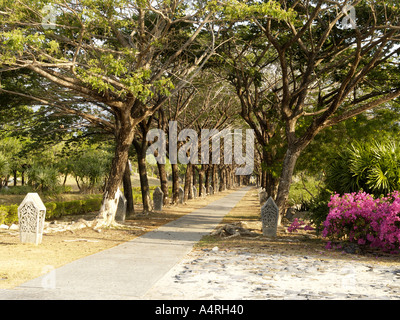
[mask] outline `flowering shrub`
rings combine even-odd
[[[309,230],[313,230],[315,229],[308,224],[306,225],[304,221],[300,220],[297,218],[295,218],[291,225],[287,228],[288,232],[297,232],[298,229],[302,229],[306,231]]]
[[[323,237],[328,237],[334,239],[347,239],[351,242],[356,242],[360,245],[367,245],[387,251],[398,252],[400,248],[400,192],[394,191],[386,197],[374,199],[372,195],[362,192],[345,194],[341,197],[337,194],[333,195],[328,205],[330,209],[328,216],[324,223]]]

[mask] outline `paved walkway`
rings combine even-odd
[[[227,213],[239,202],[250,188],[246,187],[232,193],[161,227],[140,237],[112,248],[83,258],[56,269],[45,275],[25,283],[18,287],[10,290],[0,290],[0,299],[34,299],[38,300],[49,299],[66,300],[82,299],[86,300],[107,299],[146,299],[145,294],[178,263],[192,250],[194,244],[216,227]]]

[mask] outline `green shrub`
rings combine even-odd
[[[0,206],[0,224],[10,224],[17,223],[18,221],[18,205],[9,205],[7,206]]]
[[[142,202],[142,198],[141,194],[134,193],[133,196],[133,200],[134,204],[137,204]]]
[[[60,188],[60,183],[58,179],[58,171],[56,168],[49,166],[44,166],[36,164],[31,167],[27,170],[28,179],[28,183],[36,190],[41,192],[54,193],[58,193],[62,192],[62,188]]]
[[[356,192],[362,189],[366,192],[378,197],[400,189],[400,147],[396,141],[370,141],[366,142],[356,142],[336,155],[327,169],[326,183],[330,189],[340,194]]]
[[[46,218],[54,218],[55,212],[56,212],[56,208],[57,206],[55,202],[47,202],[49,203],[45,203],[46,211]]]
[[[83,213],[87,213],[94,212],[100,210],[101,205],[102,201],[102,198],[90,198],[92,199],[82,200],[81,208]]]
[[[23,186],[10,186],[7,188],[1,188],[0,190],[0,194],[3,195],[26,195],[26,194],[31,192],[35,192],[33,187],[31,186],[25,185]]]
[[[11,206],[7,206],[8,215],[7,216],[5,219],[5,223],[7,224],[11,224],[17,222],[18,220],[18,205],[9,205]]]
[[[54,219],[69,215],[85,214],[94,212],[99,211],[102,201],[102,197],[98,197],[81,200],[76,200],[64,202],[47,202],[44,204],[46,208],[46,219]],[[5,206],[0,206],[0,224],[7,224],[18,223],[18,205],[9,205]]]
[[[64,211],[66,215],[71,215],[80,214],[82,213],[81,206],[81,201],[79,200],[76,200],[72,201],[64,202]]]
[[[328,203],[329,203],[332,192],[328,189],[322,189],[317,196],[313,199],[311,199],[302,205],[307,208],[308,213],[309,212],[308,217],[311,221],[316,227],[316,232],[319,233],[323,228],[323,222],[325,221],[329,211]]]
[[[67,215],[67,212],[65,210],[65,202],[55,202],[56,206],[55,211],[54,209],[54,214],[53,218],[61,218],[59,217],[63,216]]]
[[[104,150],[96,149],[87,149],[73,160],[71,169],[74,176],[77,180],[79,188],[81,192],[90,193],[97,189],[100,189],[109,171],[109,167],[111,163],[110,154]]]
[[[5,222],[5,220],[8,214],[8,212],[7,212],[5,207],[4,206],[0,206],[0,224],[4,224]]]
[[[6,156],[1,152],[0,153],[0,179],[7,179],[7,174],[9,173],[10,167],[9,169],[9,164]]]

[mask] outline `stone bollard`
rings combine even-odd
[[[263,234],[264,236],[275,237],[277,234],[277,230],[279,215],[279,210],[274,201],[270,196],[267,201],[265,203],[261,208],[261,214],[262,228]]]
[[[178,190],[179,198],[179,204],[183,204],[184,202],[184,189],[181,187],[180,186]]]
[[[18,208],[18,215],[20,235],[20,241],[23,243],[32,243],[36,245],[40,244],[42,240],[46,210],[45,206],[37,193],[28,193],[24,199],[21,203]]]
[[[202,196],[203,198],[206,197],[207,191],[205,186],[203,184],[202,189]]]
[[[153,195],[154,210],[158,211],[162,211],[163,203],[163,195],[164,195],[160,187],[158,187],[154,190]]]

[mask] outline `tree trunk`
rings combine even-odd
[[[127,201],[126,216],[126,218],[131,218],[134,214],[134,203],[132,191],[131,175],[130,168],[129,164],[127,162],[126,167],[124,173],[123,179],[123,183],[124,195]]]
[[[230,167],[228,167],[225,169],[226,177],[226,187],[229,191],[232,187],[231,176],[231,172]]]
[[[268,194],[268,196],[275,198],[276,194],[277,186],[279,182],[278,178],[274,177],[271,169],[273,166],[275,161],[277,161],[278,160],[274,159],[271,153],[264,150],[262,154],[263,158],[262,160],[265,165],[265,170],[263,170],[263,186]]]
[[[300,154],[300,150],[293,150],[288,148],[284,158],[281,176],[280,177],[279,185],[277,193],[276,204],[279,209],[279,216],[278,225],[280,225],[282,216],[285,214],[286,209],[286,205],[292,180],[293,174],[297,160]]]
[[[219,190],[216,189],[216,185],[217,181],[216,182],[217,176],[216,172],[217,168],[215,164],[213,164],[212,167],[212,180],[211,182],[214,193],[215,193]]]
[[[152,209],[150,191],[147,174],[146,163],[146,146],[147,144],[145,140],[141,143],[135,140],[134,139],[133,144],[137,153],[138,163],[138,170],[140,179],[141,191],[142,195],[143,213],[148,214]]]
[[[192,165],[192,181],[193,181],[192,185],[192,189],[193,191],[193,186],[196,186],[197,182],[196,179],[196,175],[197,167],[194,165]]]
[[[122,182],[125,169],[128,159],[128,153],[132,143],[134,135],[133,127],[128,122],[130,121],[125,121],[125,123],[121,123],[121,125],[116,136],[116,144],[114,157],[112,161],[111,170],[106,186],[102,204],[100,211],[94,223],[94,228],[96,229],[105,226],[111,226],[115,221],[115,217],[118,201],[115,196],[118,189]]]
[[[14,183],[13,184],[15,187],[17,184],[17,170],[13,170]]]
[[[65,187],[68,176],[68,174],[67,172],[64,176],[63,187]]]
[[[176,204],[178,203],[179,195],[178,188],[179,190],[179,172],[178,165],[176,164],[171,164],[172,172],[172,203]]]
[[[185,176],[184,195],[184,201],[187,201],[188,199],[192,199],[192,192],[191,188],[192,178],[191,174],[192,168],[192,166],[189,162],[187,165]]]
[[[168,182],[165,168],[165,164],[161,164],[157,162],[158,170],[159,170],[160,182],[161,189],[163,193],[163,205],[167,205],[168,203]]]
[[[199,189],[198,193],[199,197],[203,196],[203,190],[202,186],[203,188],[204,175],[205,171],[203,167],[202,165],[202,167],[199,171]]]
[[[279,182],[279,179],[275,178],[271,172],[267,172],[266,179],[266,187],[265,189],[268,194],[268,196],[270,196],[273,198],[275,198]]]
[[[205,183],[206,193],[209,193],[209,183],[210,171],[210,167],[208,164],[205,170]]]
[[[267,187],[267,170],[268,169],[265,168],[261,169],[261,187],[265,189],[266,191]]]
[[[75,175],[75,180],[78,188],[81,193],[82,191],[82,189],[79,183],[78,177],[76,176]]]
[[[224,172],[223,168],[220,167],[218,171],[219,171],[219,182],[220,180],[219,187],[219,192],[225,191],[224,190],[224,185],[225,181],[224,176]]]

